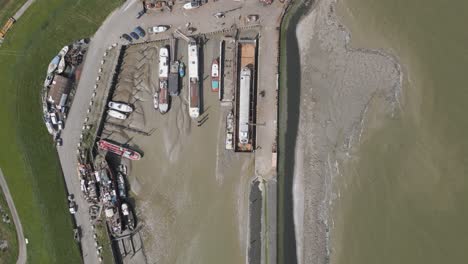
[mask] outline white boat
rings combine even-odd
[[[200,5],[192,5],[192,3],[190,2],[185,4],[184,4],[183,8],[187,10],[194,9],[200,7]]]
[[[54,73],[57,68],[61,58],[58,55],[54,57],[51,61],[48,67],[47,73],[48,75]]]
[[[168,65],[169,59],[169,53],[167,48],[162,48],[160,49],[159,60],[159,107],[160,113],[164,114],[168,111],[169,107],[168,83],[169,63]]]
[[[108,115],[112,117],[117,119],[124,120],[127,118],[127,115],[123,113],[119,112],[115,110],[108,110]]]
[[[69,48],[68,46],[64,46],[59,53],[58,56],[63,57],[68,53],[69,49]]]
[[[157,110],[159,107],[159,95],[156,91],[153,96],[153,104],[155,109]]]
[[[191,118],[198,118],[200,113],[199,106],[199,92],[200,94],[199,87],[199,83],[198,60],[198,46],[195,40],[190,40],[188,47],[188,59],[189,63],[188,67],[189,83],[189,114]]]
[[[150,27],[148,28],[148,32],[151,34],[162,33],[168,30],[169,28],[169,26],[158,25],[160,26],[156,26]]]
[[[48,74],[46,77],[45,81],[44,82],[44,87],[46,87],[47,88],[52,82],[54,75],[55,74]]]
[[[63,73],[63,70],[64,72],[66,66],[65,62],[65,58],[63,57],[61,57],[61,59],[58,65],[57,69],[57,73],[59,74]]]
[[[233,142],[234,124],[234,116],[232,111],[227,115],[226,122],[226,137],[225,148],[228,150],[232,150],[233,148]]]
[[[127,104],[118,102],[111,101],[108,103],[108,107],[115,110],[126,113],[130,113],[133,112],[133,107]]]

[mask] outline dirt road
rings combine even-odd
[[[4,194],[14,222],[16,229],[17,234],[19,251],[18,256],[17,264],[25,264],[27,259],[27,250],[23,231],[22,226],[11,195],[6,181],[3,175],[3,173],[1,169],[0,170],[0,185]]]

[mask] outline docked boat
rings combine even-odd
[[[233,142],[234,124],[234,116],[232,111],[227,115],[226,122],[226,137],[225,148],[228,150],[232,150],[233,148]]]
[[[127,226],[129,230],[134,230],[136,225],[135,217],[134,216],[132,211],[127,203],[122,203],[121,208],[125,223]]]
[[[133,107],[127,104],[118,102],[111,101],[108,103],[108,107],[112,109],[116,110],[120,112],[126,113],[130,113],[133,112]]]
[[[120,172],[118,172],[117,182],[118,188],[119,197],[122,198],[122,199],[127,197],[125,185],[125,181],[122,173]]]
[[[179,67],[179,75],[182,79],[185,75],[185,64],[182,62],[180,62]]]
[[[115,154],[131,160],[140,160],[141,158],[141,154],[135,151],[116,144],[110,142],[106,140],[103,139],[98,141],[98,146],[100,149],[109,151]]]
[[[46,88],[52,83],[54,76],[54,74],[48,74],[46,77],[45,81],[44,82],[44,87]]]
[[[48,67],[47,74],[49,75],[55,72],[58,66],[58,65],[60,62],[61,57],[57,55],[57,56],[54,57],[51,61]]]
[[[160,109],[159,108],[159,93],[157,92],[155,92],[153,96],[153,105],[156,110]]]
[[[159,110],[161,114],[165,114],[168,110],[169,106],[169,100],[167,84],[167,80],[163,81],[160,81],[159,100]]]
[[[160,49],[159,58],[159,111],[163,114],[167,112],[169,107],[168,81],[169,73],[169,54],[168,49],[164,47]]]
[[[214,92],[218,92],[219,90],[219,64],[218,59],[214,59],[212,63],[211,72],[211,83],[212,91]]]
[[[112,117],[117,119],[124,120],[128,117],[127,116],[125,113],[123,113],[112,109],[107,111],[108,115]]]
[[[188,45],[189,69],[188,68],[189,74],[189,114],[191,118],[198,118],[200,113],[199,106],[199,82],[198,59],[198,48],[197,44],[195,40],[191,39]]]

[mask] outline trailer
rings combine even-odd
[[[16,21],[13,17],[10,17],[4,25],[0,31],[0,44],[2,43],[7,33],[10,29],[12,26]]]

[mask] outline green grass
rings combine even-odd
[[[4,223],[1,219],[1,214],[0,217],[0,240],[4,240],[8,241],[8,248],[4,251],[0,251],[0,264],[15,263],[18,255],[18,243],[17,239],[15,226],[7,203],[2,191],[0,191],[0,205],[10,218],[10,224]]]
[[[112,251],[106,228],[106,223],[104,218],[103,222],[96,224],[96,232],[97,240],[100,246],[102,246],[101,256],[103,261],[101,262],[104,264],[110,264],[114,263],[113,258]]]
[[[104,0],[94,1],[50,0],[48,1],[36,1],[10,31],[0,51],[0,144],[2,148],[0,155],[0,164],[7,180],[23,225],[25,236],[29,239],[28,252],[28,263],[81,263],[80,253],[73,239],[71,217],[68,215],[64,182],[57,156],[51,138],[47,133],[41,119],[40,92],[47,66],[53,56],[65,45],[77,39],[91,36],[109,13],[122,2],[118,1]]]

